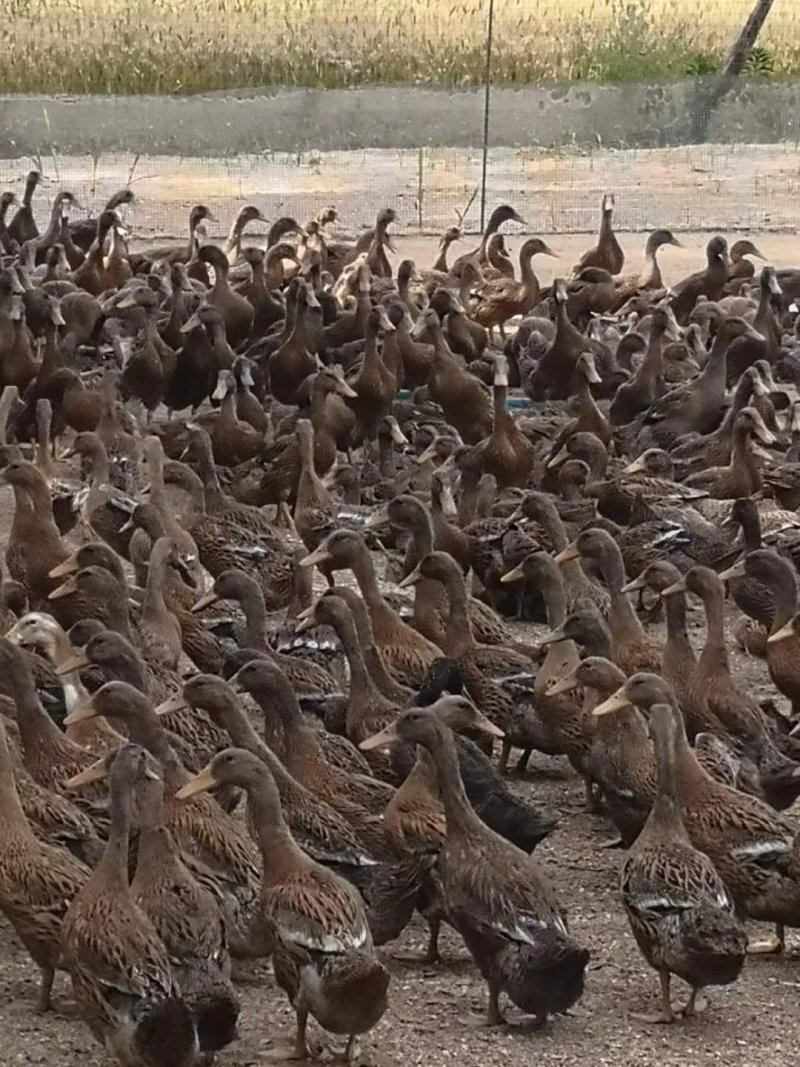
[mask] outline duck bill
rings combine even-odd
[[[500,577],[501,584],[509,584],[524,579],[524,574],[522,566],[517,566]]]
[[[641,574],[640,576],[624,585],[621,591],[624,593],[629,593],[641,590],[646,588],[647,582]]]
[[[398,583],[398,588],[405,588],[414,585],[420,581],[422,577],[421,573],[418,567],[412,571]]]
[[[548,460],[546,465],[547,469],[553,469],[559,466],[566,461],[569,455],[566,446],[564,446],[549,460]]]
[[[578,687],[579,683],[576,675],[573,673],[552,682],[546,687],[546,695],[551,696],[559,695],[573,690]]]
[[[84,650],[76,653],[55,668],[55,674],[59,677],[63,677],[73,672],[82,670],[91,664]]]
[[[162,716],[182,710],[190,706],[184,697],[182,692],[178,692],[164,701],[155,708],[155,715]]]
[[[559,627],[546,634],[539,640],[538,645],[545,646],[567,640],[563,627]]]
[[[436,455],[435,443],[427,448],[418,456],[415,459],[416,464],[422,465],[428,461],[434,459]]]
[[[767,639],[767,644],[775,644],[791,638],[795,636],[795,631],[793,625],[793,620],[791,620],[779,630],[772,634]]]
[[[630,474],[641,472],[645,470],[645,461],[642,455],[635,460],[623,469],[623,473]]]
[[[493,723],[484,715],[476,709],[477,714],[470,727],[490,737],[498,739],[503,739],[505,735],[504,731]]]
[[[73,594],[76,590],[77,586],[74,580],[71,579],[51,591],[48,596],[48,600],[55,600],[67,597]]]
[[[363,741],[358,746],[361,751],[371,751],[388,747],[399,739],[397,730],[395,724],[390,724],[388,727]]]
[[[214,789],[216,784],[210,764],[193,776],[191,780],[179,789],[175,795],[177,799],[183,800],[191,797]]]
[[[332,561],[332,557],[329,551],[322,545],[315,550],[299,562],[299,566],[307,568],[307,567],[318,566]]]
[[[674,583],[663,590],[661,593],[662,598],[668,597],[680,593],[684,593],[688,590],[684,579],[680,579],[679,581]]]
[[[573,560],[580,558],[580,552],[574,544],[569,545],[554,557],[554,562],[558,565],[562,565]]]
[[[190,610],[192,614],[201,612],[206,608],[218,602],[220,598],[214,590],[210,590],[191,606]]]
[[[52,578],[67,577],[77,572],[79,568],[74,555],[70,557],[51,569],[48,573],[48,577]]]
[[[718,575],[721,581],[726,582],[737,578],[741,578],[745,576],[745,564],[744,560],[741,560],[722,572]]]
[[[390,522],[388,506],[382,506],[381,508],[368,518],[364,528],[373,528],[385,525]]]
[[[91,700],[87,700],[79,704],[64,718],[63,722],[65,726],[75,725],[81,722],[87,721],[97,717],[97,713]]]
[[[337,384],[336,391],[344,398],[352,399],[358,396],[357,392],[342,378],[337,380]]]
[[[594,717],[600,717],[621,710],[629,705],[629,701],[622,690],[618,690],[595,708],[592,713]]]
[[[201,325],[201,321],[198,314],[196,313],[189,317],[180,329],[180,334],[188,334]]]
[[[408,443],[408,439],[401,429],[396,419],[391,417],[388,422],[392,439],[395,443],[402,446]]]
[[[107,757],[104,756],[97,760],[88,767],[67,780],[64,784],[68,790],[76,790],[89,785],[106,780],[108,772],[108,766]]]

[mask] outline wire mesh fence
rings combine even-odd
[[[493,0],[491,55],[487,57],[489,0],[408,0],[403,5],[377,0],[368,11],[353,0],[203,0],[191,11],[172,0],[140,0],[11,0],[5,24],[10,45],[0,52],[0,91],[54,94],[0,98],[0,184],[19,190],[31,164],[96,211],[107,197],[129,182],[136,191],[135,228],[142,236],[180,234],[192,203],[202,202],[225,221],[244,203],[255,202],[271,218],[286,213],[303,222],[329,203],[337,206],[343,225],[356,231],[386,205],[396,208],[400,232],[435,233],[462,218],[465,230],[481,228],[481,203],[511,202],[538,233],[592,231],[603,191],[617,193],[619,228],[640,231],[665,222],[680,229],[794,229],[800,200],[800,26],[796,0],[776,0],[741,78],[724,98],[710,105],[710,90],[755,0],[712,0],[702,7],[677,0]]]

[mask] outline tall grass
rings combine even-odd
[[[278,85],[318,87],[410,83],[456,87],[480,84],[484,70],[485,0],[229,0],[33,0],[4,0],[2,14],[3,40],[0,49],[0,91],[90,93],[184,93]],[[753,0],[709,0],[698,7],[696,0],[496,0],[495,77],[498,84],[548,83],[576,79],[610,81],[677,77],[716,70]],[[776,0],[752,73],[770,77],[800,76],[800,42],[796,0]]]

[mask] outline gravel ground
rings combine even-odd
[[[798,941],[791,934],[786,958],[757,957],[749,960],[738,984],[709,992],[709,1007],[701,1017],[669,1027],[657,1027],[629,1019],[626,1012],[657,1009],[657,978],[640,957],[622,911],[617,892],[617,872],[623,853],[601,847],[611,834],[609,824],[600,816],[588,816],[583,808],[583,789],[566,761],[538,757],[525,780],[515,779],[515,788],[546,803],[560,813],[561,826],[535,853],[558,889],[577,939],[591,949],[585,996],[567,1017],[554,1018],[543,1031],[531,1031],[522,1020],[497,1030],[483,1026],[487,991],[459,938],[450,930],[441,939],[445,964],[435,967],[396,957],[422,954],[426,932],[415,923],[399,941],[380,950],[392,973],[389,1011],[363,1043],[361,1062],[378,1065],[477,1065],[500,1055],[510,1066],[527,1064],[533,1055],[549,1064],[573,1064],[586,1059],[593,1064],[681,1067],[689,1061],[695,1067],[742,1061],[757,1049],[764,1067],[782,1067],[793,1058],[800,1036],[796,1005],[800,976],[796,956]],[[42,1018],[32,1012],[38,974],[8,926],[0,920],[0,1062],[51,1067],[111,1067],[71,1008],[68,978],[57,977],[53,1014]],[[220,1067],[247,1067],[268,1062],[269,1050],[292,1033],[293,1018],[284,996],[276,987],[267,965],[237,965],[243,1006],[239,1041],[219,1059]],[[740,679],[759,695],[770,691],[764,664],[736,653],[733,659]],[[693,610],[694,640],[703,641],[701,610]],[[522,636],[532,640],[540,628],[526,624],[519,627]]]

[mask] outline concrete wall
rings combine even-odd
[[[0,96],[0,158],[18,158],[38,154],[87,155],[118,152],[195,157],[224,157],[242,154],[350,150],[366,148],[411,149],[428,146],[473,147],[481,143],[483,91],[450,92],[400,87],[344,90],[287,90],[186,97],[72,97]],[[663,146],[684,143],[686,116],[698,89],[694,82],[663,85],[594,86],[585,84],[547,88],[497,89],[492,92],[491,144],[504,147],[531,146],[554,148]],[[713,119],[708,139],[720,143],[765,143],[800,140],[800,84],[750,83],[729,96]]]

